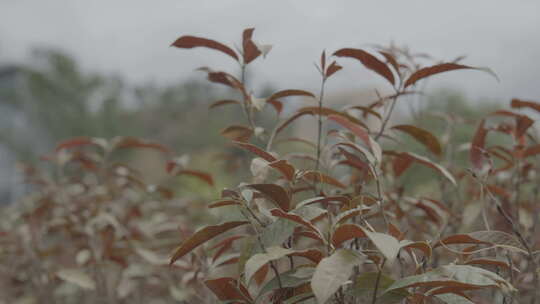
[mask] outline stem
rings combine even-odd
[[[321,148],[322,134],[322,110],[324,94],[324,91],[326,79],[323,75],[323,79],[322,79],[320,91],[318,105],[319,109],[318,122],[317,145],[317,157],[316,162],[315,171],[319,171],[320,161]],[[317,182],[316,187],[316,189],[318,184]]]
[[[254,131],[255,127],[255,126],[252,115],[252,108],[248,103],[248,99],[246,85],[245,83],[246,79],[246,75],[245,77],[246,71],[246,64],[242,64],[241,67],[241,82],[244,87],[244,93],[243,91],[244,96],[244,100],[243,109],[247,119],[250,126]]]
[[[377,299],[377,295],[378,291],[383,268],[385,264],[386,260],[386,258],[384,258],[382,263],[379,269],[376,280],[374,290],[371,304],[375,304]]]
[[[375,140],[378,140],[383,134],[387,124],[395,107],[397,99],[397,95],[399,95],[397,94],[396,95],[392,100],[392,102],[389,111],[384,120],[381,126],[381,128],[378,134],[376,135]],[[400,92],[396,92],[398,93]]]

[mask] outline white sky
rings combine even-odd
[[[58,47],[75,56],[87,70],[122,74],[133,82],[152,81],[166,83],[204,76],[192,70],[204,65],[226,70],[236,67],[227,56],[207,50],[181,50],[168,47],[178,36],[189,34],[212,38],[230,45],[239,41],[242,28],[256,27],[254,38],[264,43],[274,44],[274,48],[265,61],[257,60],[253,68],[257,83],[270,81],[280,88],[316,89],[319,79],[313,65],[323,48],[331,51],[344,47],[362,47],[368,44],[387,44],[393,40],[399,45],[406,44],[413,50],[429,53],[436,58],[451,60],[460,55],[468,54],[465,64],[490,67],[500,76],[501,84],[481,72],[461,71],[438,77],[430,82],[430,88],[449,86],[459,88],[473,98],[496,98],[504,101],[514,97],[540,100],[540,0],[456,0],[452,1],[422,0],[323,0],[260,1],[256,0],[41,0],[0,0],[0,63],[21,62],[29,58],[29,50],[36,46]],[[379,77],[363,70],[359,64],[350,60],[339,60],[347,69],[332,81],[331,88],[359,88],[385,84]]]

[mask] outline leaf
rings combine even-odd
[[[61,150],[66,149],[83,146],[90,145],[97,145],[99,146],[96,142],[94,138],[81,136],[82,137],[77,137],[73,138],[63,141],[57,145],[55,151],[58,152]]]
[[[466,69],[470,69],[483,71],[493,76],[498,80],[498,77],[490,70],[486,68],[482,68],[474,67],[452,63],[443,63],[432,66],[423,68],[415,72],[407,79],[405,83],[404,88],[406,88],[414,84],[418,81],[424,78],[437,74],[449,71],[455,70]]]
[[[146,141],[132,137],[118,137],[113,139],[113,146],[118,149],[127,148],[148,148],[155,149],[165,154],[169,154],[172,152],[168,148],[160,144]]]
[[[400,156],[413,158],[413,160],[433,169],[437,171],[441,174],[447,179],[455,186],[457,186],[457,184],[454,178],[445,168],[440,165],[435,163],[428,159],[422,156],[409,152],[402,152]]]
[[[240,205],[242,204],[238,201],[234,200],[230,200],[226,199],[228,200],[220,200],[213,202],[210,204],[208,206],[209,209],[221,207],[225,206]]]
[[[211,109],[226,105],[231,104],[236,104],[240,105],[240,102],[236,100],[226,99],[224,100],[219,100],[212,103],[209,107],[209,109]]]
[[[261,235],[261,240],[263,244],[267,247],[274,246],[279,246],[289,238],[293,233],[295,229],[299,224],[295,222],[284,218],[278,218],[277,220],[264,228]]]
[[[399,74],[400,68],[400,66],[393,55],[387,52],[383,51],[379,51],[380,54],[384,56],[388,63],[392,64],[391,65],[398,74]]]
[[[216,41],[204,38],[197,37],[193,36],[182,36],[170,45],[179,48],[187,48],[204,47],[214,49],[224,53],[230,56],[238,61],[239,59],[236,53],[232,49],[225,45]]]
[[[406,133],[413,137],[417,140],[423,144],[432,152],[436,155],[441,156],[442,152],[441,146],[437,138],[433,134],[426,130],[412,125],[398,125],[391,128],[397,130],[398,130]]]
[[[367,117],[367,114],[370,114],[376,117],[380,120],[382,121],[383,118],[382,117],[379,113],[373,110],[372,108],[364,106],[355,105],[347,108],[349,110],[353,109],[362,111],[364,113],[364,117]]]
[[[515,237],[505,232],[491,230],[493,231],[478,231],[466,234],[458,234],[447,237],[437,242],[434,246],[434,248],[442,245],[461,244],[482,244],[505,248],[514,251],[522,252],[527,254],[527,250],[522,245]]]
[[[476,304],[466,298],[459,295],[450,293],[445,293],[447,294],[440,294],[433,296],[443,301],[448,304]]]
[[[484,128],[485,120],[486,119],[482,119],[480,123],[474,136],[470,150],[470,160],[473,165],[474,169],[482,169],[483,165],[484,154],[485,148],[485,141],[488,130]]]
[[[254,145],[249,143],[241,142],[232,142],[237,146],[253,153],[260,157],[269,162],[273,162],[277,160],[273,155]]]
[[[280,280],[283,288],[290,288],[298,286],[303,283],[307,282],[309,278],[301,278],[294,276],[297,270],[298,269],[293,269],[280,274]],[[257,296],[256,300],[260,299],[262,296],[271,291],[279,288],[279,284],[277,278],[278,277],[274,277],[269,281],[267,282],[259,292],[258,296]],[[260,303],[257,300],[256,303]]]
[[[392,265],[401,247],[400,243],[397,239],[390,235],[382,233],[376,232],[371,232],[363,229],[366,235],[374,244],[377,248],[385,257],[390,265]]]
[[[167,167],[167,170],[169,174],[173,174],[175,176],[187,175],[195,177],[203,181],[209,185],[212,186],[214,185],[213,177],[209,174],[201,171],[184,169],[178,170],[174,167],[177,164],[173,163],[169,163]]]
[[[261,55],[261,51],[259,50],[257,46],[252,40],[252,36],[254,29],[255,28],[248,28],[243,31],[243,40],[242,44],[243,50],[243,54],[244,64],[248,64]]]
[[[337,248],[346,241],[350,240],[354,238],[363,238],[367,237],[367,236],[363,229],[357,225],[353,224],[343,224],[338,227],[332,234],[332,244]]]
[[[326,71],[325,77],[328,78],[330,77],[337,72],[342,69],[342,66],[341,66],[334,61],[330,64],[330,65]]]
[[[315,98],[315,95],[310,92],[302,90],[292,89],[288,89],[290,90],[285,90],[279,91],[273,94],[269,97],[268,96],[267,101],[269,101],[292,96],[306,96]]]
[[[281,209],[286,212],[290,210],[290,199],[289,195],[286,190],[282,187],[278,185],[274,184],[251,184],[246,187],[252,188],[256,190],[272,201],[275,205]]]
[[[311,288],[317,299],[318,303],[324,304],[346,281],[348,281],[353,272],[354,267],[353,266],[361,264],[362,261],[354,253],[349,250],[343,249],[338,249],[329,257],[324,258],[317,266],[311,282]]]
[[[309,230],[315,233],[320,241],[323,242],[325,241],[322,238],[322,234],[317,227],[316,227],[311,223],[307,221],[300,216],[295,214],[290,213],[286,213],[279,209],[272,209],[271,212],[272,215],[278,217],[286,219],[297,223],[305,227]]]
[[[533,125],[534,121],[534,120],[530,119],[528,116],[519,114],[504,110],[499,110],[489,114],[492,115],[496,115],[503,116],[514,117],[516,122],[515,136],[519,138],[519,137],[523,136],[529,127]]]
[[[355,285],[352,286],[352,292],[354,296],[359,298],[361,304],[371,302],[379,273],[377,272],[365,272],[358,276],[355,281]],[[399,303],[403,299],[410,294],[404,289],[395,289],[383,295],[380,294],[394,282],[392,278],[381,272],[379,280],[377,300],[376,303],[382,304]]]
[[[386,64],[367,52],[360,49],[344,48],[337,51],[332,55],[340,57],[346,57],[353,58],[358,60],[367,68],[375,72],[389,81],[394,86],[395,82],[394,76],[392,72]]]
[[[525,149],[523,153],[523,157],[527,157],[535,155],[540,153],[540,144],[538,144],[533,146],[532,146]]]
[[[423,274],[406,277],[398,280],[385,290],[386,293],[396,289],[415,287],[424,287],[431,288],[445,286],[459,287],[464,290],[491,287],[496,287],[501,289],[505,292],[516,290],[513,286],[501,277],[494,273],[481,268],[474,267],[466,265],[445,265]]]
[[[271,261],[279,259],[295,251],[284,248],[277,246],[273,246],[275,247],[270,247],[266,248],[266,253],[259,253],[254,255],[246,261],[245,270],[245,281],[248,285],[252,277],[261,267]]]
[[[327,118],[336,122],[342,126],[348,129],[355,135],[361,139],[367,147],[371,149],[371,143],[368,132],[363,128],[349,120],[346,119],[340,116],[331,115]]]
[[[314,182],[320,182],[340,188],[344,189],[347,187],[332,177],[317,171],[307,171],[301,176],[307,180]]]
[[[207,280],[203,283],[216,295],[219,300],[224,301],[233,301],[237,300],[244,301],[248,303],[252,303],[252,299],[248,291],[244,285],[233,278],[226,277],[222,278]]]
[[[316,197],[308,199],[305,200],[298,203],[295,208],[298,209],[303,208],[301,207],[307,206],[312,204],[321,203],[325,204],[334,201],[339,202],[343,205],[349,204],[350,200],[350,199],[345,196],[331,196],[325,197],[319,196],[321,197]]]
[[[218,235],[223,233],[234,228],[249,223],[246,221],[234,221],[217,225],[207,226],[199,230],[187,239],[177,248],[170,261],[170,265],[191,251],[195,248]]]
[[[96,284],[94,280],[81,269],[60,269],[56,274],[59,278],[63,280],[74,284],[84,289],[93,290],[96,288]]]
[[[512,99],[511,102],[511,107],[514,108],[529,108],[534,110],[538,112],[540,112],[540,104],[536,102],[530,101],[525,101],[518,99]]]
[[[252,129],[248,127],[240,125],[232,125],[228,127],[227,127],[220,132],[222,136],[223,136],[231,140],[241,142],[245,142],[249,140],[253,133]]]
[[[296,170],[295,169],[287,160],[276,160],[276,161],[269,163],[268,166],[269,166],[276,169],[281,172],[286,179],[290,181],[294,180]]]
[[[367,130],[367,126],[357,119],[351,116],[329,108],[321,107],[323,108],[315,107],[303,107],[290,117],[281,123],[276,129],[276,134],[280,132],[287,126],[295,120],[303,116],[308,115],[319,115],[323,116],[334,115],[341,116],[349,120],[366,128]]]

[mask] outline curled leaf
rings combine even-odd
[[[226,54],[238,61],[239,59],[236,53],[232,49],[225,45],[216,41],[209,39],[199,37],[191,36],[182,36],[170,45],[179,48],[185,48],[204,47],[217,50]]]

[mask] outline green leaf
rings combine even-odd
[[[368,238],[372,241],[377,248],[385,257],[390,265],[393,263],[401,247],[401,246],[398,240],[392,236],[387,234],[375,232],[371,232],[366,229],[363,229]]]
[[[292,221],[282,218],[278,218],[276,221],[264,228],[262,232],[261,240],[266,247],[277,246],[281,245],[284,242],[291,236],[298,224]]]
[[[286,288],[295,287],[307,282],[311,278],[302,278],[295,276],[298,269],[294,269],[280,274],[280,278],[282,287]],[[259,292],[257,299],[258,299],[267,293],[275,289],[279,288],[279,284],[277,278],[278,277],[274,277],[269,281],[267,282]]]
[[[330,257],[324,258],[317,266],[311,282],[311,287],[319,304],[323,304],[348,280],[352,274],[355,265],[359,265],[362,261],[354,252],[346,249],[339,249],[333,253]]]
[[[472,302],[466,298],[463,297],[456,294],[450,293],[446,293],[448,294],[441,294],[433,296],[448,304],[474,304],[474,302]]]

